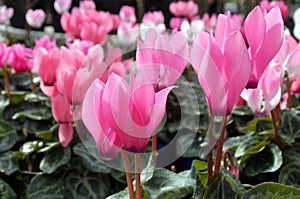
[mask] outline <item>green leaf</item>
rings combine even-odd
[[[64,165],[70,160],[71,156],[71,151],[69,147],[67,148],[63,148],[59,147],[61,148],[55,149],[47,153],[40,163],[40,164],[39,168],[44,172],[50,174],[57,170],[60,166]]]
[[[11,91],[11,93],[12,101],[11,99],[12,104],[18,104],[24,101],[25,96],[30,92],[24,91]]]
[[[43,147],[44,146],[44,142],[40,141],[29,141],[31,142],[26,142],[20,147],[19,152],[24,156],[26,156],[37,151]]]
[[[195,182],[195,180],[191,178],[188,178],[165,169],[157,169],[154,173],[153,177],[148,181],[144,183],[143,188],[145,192],[147,197],[146,198],[156,199],[161,198],[183,198],[193,194]]]
[[[43,174],[41,175],[37,175],[31,179],[29,186],[27,188],[27,198],[30,199],[41,199],[39,198],[48,199],[64,199],[64,195],[62,193],[59,181],[48,175]]]
[[[81,158],[83,166],[93,172],[100,173],[110,173],[111,171],[111,169],[104,164],[90,153],[84,146],[82,143],[77,143],[73,148],[73,152]]]
[[[0,152],[2,152],[7,150],[14,146],[18,138],[18,136],[15,130],[15,129],[5,122],[0,120]]]
[[[11,174],[19,169],[16,154],[10,151],[6,151],[8,152],[1,153],[0,156],[0,172],[4,172],[6,175],[10,175]]]
[[[281,120],[280,121],[280,126],[281,126],[280,130],[280,134],[285,140],[287,142],[290,144],[296,141],[295,140],[295,139],[300,138],[300,111],[298,110],[293,109],[291,110],[282,110],[280,116]]]
[[[272,119],[268,117],[258,117],[249,122],[246,127],[243,127],[239,129],[240,131],[245,133],[249,131],[261,132],[261,131],[273,129]]]
[[[250,176],[254,176],[258,174],[270,172],[273,172],[279,169],[282,164],[283,160],[282,159],[282,153],[280,149],[274,144],[270,144],[266,146],[264,150],[257,154],[253,155],[246,160],[244,164],[243,171],[246,175]]]
[[[17,197],[15,193],[7,183],[0,178],[0,199],[13,199],[17,198]]]
[[[26,110],[25,110],[21,112],[15,113],[12,118],[12,119],[16,120],[14,119],[25,118],[23,117],[33,120],[49,120],[53,117],[52,116],[50,109],[44,106],[38,106],[40,107],[36,107]]]
[[[236,177],[225,170],[222,170],[222,171],[218,177],[209,185],[207,190],[204,195],[203,199],[229,199],[238,199],[242,197],[245,192],[245,190],[239,181]]]
[[[9,101],[7,97],[3,95],[0,94],[0,115],[5,108],[6,107],[9,105]]]
[[[242,199],[284,199],[300,199],[300,190],[292,187],[286,186],[280,184],[268,182],[266,182],[258,185],[246,192]]]
[[[224,143],[223,147],[223,151],[228,150],[234,150],[243,142],[248,139],[252,136],[253,136],[255,132],[253,131],[251,132],[249,132],[244,135],[240,136],[231,137],[227,139]]]
[[[293,163],[289,164],[282,168],[281,172],[280,170],[279,178],[278,182],[282,184],[293,186],[299,188],[300,188],[300,165],[298,161],[297,163]]]
[[[251,108],[247,106],[238,106],[234,108],[231,114],[237,116],[244,116],[242,117],[247,116],[253,116],[253,112]]]
[[[236,158],[241,157],[245,155],[254,154],[259,152],[263,150],[267,144],[268,145],[270,142],[271,141],[262,136],[252,136],[254,137],[250,137],[242,142],[238,147],[235,152],[235,155],[234,155]]]
[[[294,147],[286,149],[283,152],[284,161],[283,164],[286,165],[292,163],[300,162],[300,147],[294,146]]]
[[[82,171],[72,170],[68,172],[67,172],[64,179],[63,186],[63,192],[66,198],[75,199],[73,198],[95,199],[104,198],[110,194],[111,192],[111,185],[109,177],[107,175],[98,173],[92,173],[88,171]]]

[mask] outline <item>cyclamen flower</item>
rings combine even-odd
[[[272,8],[267,14],[263,13],[263,12],[259,6],[257,6],[250,12],[245,21],[244,26],[245,35],[249,46],[249,53],[252,66],[252,70],[250,78],[246,88],[256,88],[260,77],[267,66],[277,53],[282,45],[283,39],[283,21],[278,7]]]
[[[288,6],[282,1],[274,1],[270,2],[267,0],[262,0],[259,5],[262,9],[262,10],[266,10],[268,13],[272,8],[277,7],[279,7],[281,14],[283,19],[286,19],[288,15]]]
[[[193,41],[198,32],[200,32],[204,27],[204,22],[203,24],[202,20],[194,20],[190,22],[186,21],[184,21],[181,25],[180,29],[189,40],[191,42]]]
[[[39,39],[36,39],[35,37],[34,42],[34,53],[38,48],[42,47],[46,49],[48,51],[53,50],[51,49],[57,48],[56,41],[54,38],[51,42],[51,40],[50,37],[47,35],[44,36]]]
[[[119,13],[120,18],[123,22],[130,23],[134,23],[136,22],[136,18],[135,11],[134,7],[129,6],[125,5],[126,6],[122,6]]]
[[[165,31],[166,29],[166,27],[164,23],[164,17],[161,11],[157,11],[153,12],[150,12],[146,13],[143,17],[142,22],[140,25],[140,36],[142,40],[144,40],[146,36],[146,35],[149,31],[149,30],[153,29],[159,33],[161,33]]]
[[[80,1],[79,5],[79,9],[82,14],[84,14],[91,10],[95,10],[96,8],[95,2],[92,0],[83,0],[85,1]]]
[[[33,51],[30,49],[25,47],[25,45],[21,44],[12,44],[14,45],[10,46],[8,53],[8,60],[7,60],[13,70],[18,73],[21,72],[26,72],[30,71],[33,67]]]
[[[40,28],[43,24],[46,18],[46,16],[45,12],[41,9],[37,9],[35,10],[29,9],[26,13],[25,17],[26,19],[26,23],[27,21],[28,25],[34,28]]]
[[[277,66],[269,66],[264,72],[259,80],[257,88],[251,89],[246,89],[242,92],[241,96],[247,101],[249,105],[256,115],[260,115],[264,116],[265,115],[276,107],[280,101],[281,97],[281,74],[279,65],[275,65]]]
[[[156,84],[155,86],[159,89],[173,85],[181,75],[185,68],[188,60],[186,59],[188,56],[188,44],[186,39],[184,35],[180,32],[175,32],[169,37],[168,35],[160,34],[153,30],[150,30],[146,37],[144,41],[138,41],[137,47],[136,60],[136,64],[137,70],[140,70],[148,76],[152,82]]]
[[[285,39],[281,48],[278,53],[274,58],[272,61],[273,64],[278,64],[281,66],[282,74],[282,78],[283,80],[284,76],[286,72],[288,76],[291,79],[295,76],[300,72],[300,58],[299,60],[300,54],[300,44],[298,44],[296,40],[291,36],[290,35],[286,35]]]
[[[127,151],[139,153],[144,152],[145,149],[150,137],[157,127],[164,115],[167,96],[171,89],[172,88],[167,88],[159,92],[155,92],[152,84],[142,75],[138,74],[134,77],[132,76],[129,84],[119,76],[113,73],[109,78],[106,84],[97,79],[93,82],[84,98],[82,113],[83,114],[82,118],[85,125],[90,132],[94,139],[102,156],[107,157],[114,157],[120,149],[124,147]]]
[[[212,115],[215,116],[225,116],[230,114],[239,97],[240,94],[246,85],[250,76],[251,68],[250,60],[249,58],[247,49],[242,36],[233,21],[229,16],[219,15],[215,32],[215,36],[206,32],[202,31],[197,35],[191,50],[191,63],[198,76],[199,82],[203,89]]]
[[[12,8],[8,8],[4,5],[2,6],[0,6],[0,24],[4,24],[8,22],[9,22],[9,21],[13,15],[14,13],[14,9]]]
[[[190,18],[197,14],[198,12],[198,5],[192,1],[184,2],[186,1],[177,1],[179,2],[174,2],[170,3],[169,8],[170,12],[177,17],[186,17]]]
[[[55,0],[54,3],[54,7],[57,13],[62,14],[66,12],[68,12],[69,8],[70,9],[72,2],[72,0]]]

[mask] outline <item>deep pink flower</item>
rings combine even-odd
[[[0,42],[0,67],[1,67],[7,62],[8,54],[8,49],[7,45],[3,42]]]
[[[71,111],[72,106],[69,102],[66,96],[62,95],[64,94],[57,93],[56,95],[51,97],[52,114],[55,120],[60,124],[59,128],[58,137],[59,135],[59,140],[63,147],[67,147],[71,141],[72,139],[73,134],[72,119]]]
[[[113,27],[112,30],[117,30],[121,22],[121,20],[118,14],[111,14],[111,18],[113,23]]]
[[[274,1],[270,2],[267,0],[262,0],[259,5],[260,6],[262,10],[266,10],[268,13],[272,8],[277,7],[279,7],[281,14],[282,18],[285,20],[288,15],[288,6],[282,1]]]
[[[198,12],[198,5],[192,1],[185,2],[183,1],[177,1],[179,2],[174,2],[170,3],[169,8],[170,12],[177,17],[186,17],[190,18],[197,14]]]
[[[72,0],[55,0],[54,3],[54,7],[57,13],[62,14],[66,12],[68,12],[69,8],[70,9],[72,2]]]
[[[56,86],[56,71],[60,61],[60,50],[57,48],[50,51],[47,51],[45,48],[41,47],[36,50],[36,52],[34,58],[33,68],[36,73],[38,74],[41,79],[40,87],[43,92],[48,96],[50,96],[50,97],[55,95],[57,91]]]
[[[33,67],[33,51],[30,49],[25,47],[25,45],[21,44],[12,44],[14,45],[10,46],[8,54],[8,62],[13,70],[18,73],[21,72],[26,72],[30,71]]]
[[[46,49],[48,51],[53,50],[51,49],[57,48],[56,41],[54,38],[51,42],[51,40],[50,37],[47,35],[44,36],[39,39],[36,39],[35,37],[34,42],[34,52],[40,47],[42,47]]]
[[[14,13],[14,9],[12,8],[8,8],[4,5],[2,6],[0,6],[0,24],[4,24],[8,22],[12,17]]]
[[[135,11],[134,7],[129,6],[125,5],[126,6],[122,6],[119,13],[120,18],[123,22],[130,23],[134,23],[136,22],[136,18]]]
[[[153,12],[144,13],[146,14],[143,16],[142,22],[148,24],[153,24],[158,25],[162,23],[164,23],[164,16],[162,12],[160,11],[155,11]]]
[[[161,88],[173,85],[176,81],[181,75],[185,68],[187,63],[188,53],[188,45],[186,37],[180,32],[175,32],[169,37],[168,35],[158,34],[155,30],[150,30],[144,42],[138,41],[137,51],[136,56],[136,66],[138,70],[142,68],[141,72],[146,73],[152,82],[157,84],[157,87]]]
[[[245,43],[241,34],[238,30],[232,19],[230,17],[223,15],[219,15],[214,36],[204,31],[199,32],[191,50],[191,62],[194,69],[198,75],[199,82],[203,89],[206,96],[207,101],[209,105],[211,114],[215,116],[224,116],[230,114],[249,78],[251,70],[251,66],[250,61]]]
[[[165,112],[166,98],[171,89],[170,87],[156,93],[152,84],[147,81],[147,77],[139,74],[131,77],[130,85],[126,81],[116,74],[112,74],[109,78],[106,84],[98,80],[95,80],[89,89],[84,99],[83,106],[83,119],[84,123],[94,138],[98,146],[100,152],[103,151],[103,146],[109,146],[113,145],[120,148],[124,146],[126,150],[133,152],[144,152],[146,146],[150,137],[162,119]],[[96,122],[91,123],[89,118],[96,116]],[[96,138],[102,137],[102,141]]]
[[[266,14],[264,14],[259,6],[257,6],[250,12],[245,21],[244,25],[244,29],[246,37],[249,47],[249,53],[251,61],[252,66],[252,70],[250,79],[247,85],[247,88],[255,88],[257,85],[260,77],[265,69],[273,58],[277,53],[282,45],[283,39],[283,21],[278,7],[273,8]]]
[[[248,104],[252,109],[256,115],[261,115],[265,116],[265,115],[276,107],[280,101],[281,97],[281,74],[279,65],[274,65],[276,66],[269,66],[264,72],[259,80],[257,88],[251,89],[246,89],[242,92],[241,96],[248,102]]]
[[[175,29],[179,30],[181,25],[183,22],[184,21],[188,21],[188,20],[187,18],[173,17],[172,19],[171,17],[170,23],[170,27],[171,29]]]
[[[26,21],[28,24],[30,26],[34,28],[40,28],[43,24],[46,18],[46,16],[45,12],[41,9],[38,9],[34,10],[31,9],[27,10],[25,17],[26,19]]]
[[[63,29],[68,35],[70,37],[73,39],[74,38],[80,38],[80,33],[82,25],[83,20],[81,16],[80,12],[77,12],[76,9],[72,9],[72,13],[64,13],[61,17],[60,21]]]

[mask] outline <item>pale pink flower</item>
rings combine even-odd
[[[130,23],[134,23],[136,22],[136,18],[135,11],[134,7],[129,6],[125,5],[126,6],[122,6],[119,13],[120,18],[123,22]]]
[[[31,9],[27,10],[25,17],[26,19],[26,21],[28,24],[30,26],[34,28],[40,28],[43,24],[46,18],[46,16],[45,12],[41,9],[38,9],[34,10]]]
[[[8,8],[4,5],[2,6],[0,6],[0,24],[4,24],[8,22],[9,22],[9,21],[12,17],[14,13],[14,9],[12,8]]]
[[[62,14],[66,12],[68,12],[69,8],[70,9],[72,2],[72,0],[55,0],[54,3],[54,7],[57,13]]]

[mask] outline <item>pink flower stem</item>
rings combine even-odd
[[[278,133],[277,123],[278,121],[277,114],[278,116],[277,111],[279,109],[274,108],[271,112],[272,124],[273,124],[274,132],[275,142],[278,143],[280,142],[279,131]]]
[[[292,104],[291,93],[291,88],[290,90],[291,85],[287,71],[285,71],[286,85],[287,92],[288,96],[287,101],[287,108],[290,109],[292,108]]]
[[[135,198],[134,195],[133,185],[132,180],[132,176],[130,170],[130,166],[128,156],[126,151],[124,150],[122,150],[122,154],[125,170],[126,176],[126,180],[127,182],[129,195],[130,199],[134,199]]]
[[[140,154],[135,154],[135,164],[136,180],[136,199],[142,199],[141,185],[140,172],[141,172],[140,169]]]
[[[35,92],[36,88],[36,87],[33,81],[33,75],[31,71],[29,71],[29,73],[31,84],[32,92]]]
[[[214,169],[214,173],[213,178],[214,178],[219,175],[221,166],[222,155],[222,151],[223,147],[225,134],[227,118],[226,117],[222,128],[221,134],[217,143],[217,149],[215,162]]]
[[[207,185],[210,185],[212,183],[213,177],[213,156],[212,158],[213,148],[208,154],[208,180]]]
[[[10,102],[11,100],[10,84],[8,74],[6,70],[6,65],[4,64],[2,68],[4,76],[6,89],[7,91],[7,95]]]
[[[156,167],[156,158],[157,152],[156,154],[157,144],[157,135],[155,131],[152,136],[152,157],[154,168]]]

